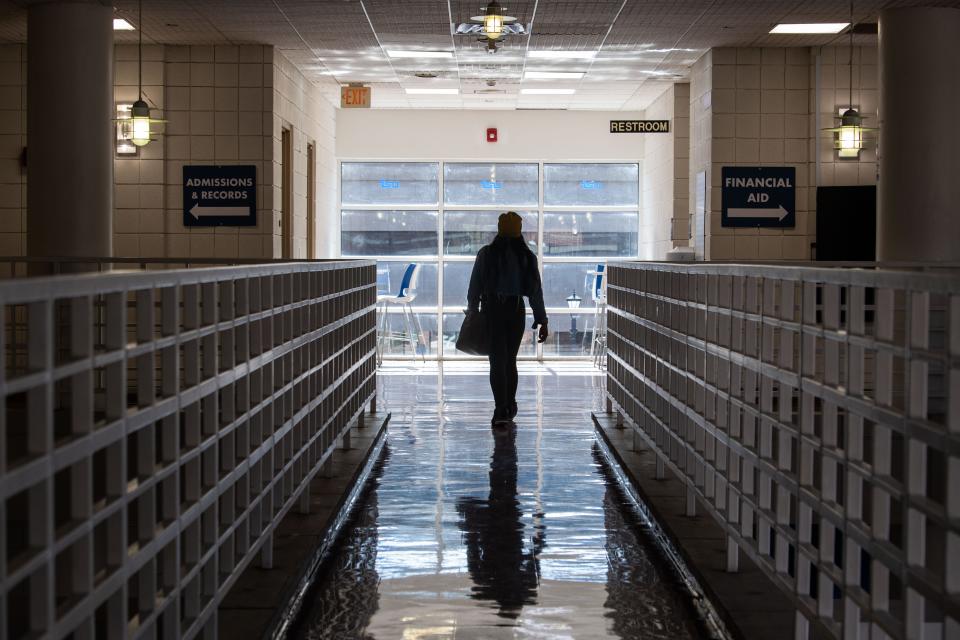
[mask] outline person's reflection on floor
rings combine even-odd
[[[545,545],[544,539],[545,527],[538,527],[528,550],[524,550],[524,526],[521,520],[522,513],[517,493],[517,468],[516,429],[494,429],[494,448],[489,475],[490,490],[486,501],[475,498],[461,498],[456,505],[461,518],[459,524],[466,542],[468,570],[474,583],[472,598],[494,601],[499,607],[498,616],[517,619],[524,604],[535,604],[539,582],[539,553]]]

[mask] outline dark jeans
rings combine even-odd
[[[486,308],[490,325],[491,347],[489,356],[490,370],[490,383],[498,413],[507,413],[515,401],[518,382],[517,357],[525,326],[525,308],[522,297],[511,296],[501,297],[497,296],[492,299]]]

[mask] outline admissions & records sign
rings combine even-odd
[[[256,165],[204,165],[204,166],[183,166],[183,214],[184,226],[191,227],[230,226],[256,226]]]

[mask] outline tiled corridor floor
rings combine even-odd
[[[687,603],[659,563],[642,530],[599,464],[589,414],[602,400],[603,377],[587,367],[527,365],[521,373],[518,400],[521,408],[515,431],[495,435],[488,424],[492,410],[485,368],[467,365],[425,368],[386,367],[378,381],[382,403],[391,413],[386,456],[355,519],[305,607],[298,633],[305,638],[667,638],[674,640],[698,637]]]

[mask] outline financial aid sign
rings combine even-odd
[[[722,227],[764,227],[791,228],[795,226],[796,216],[796,169],[792,167],[723,167],[721,179]]]
[[[183,216],[184,226],[191,227],[226,226],[256,226],[256,165],[203,165],[203,166],[183,166]]]

